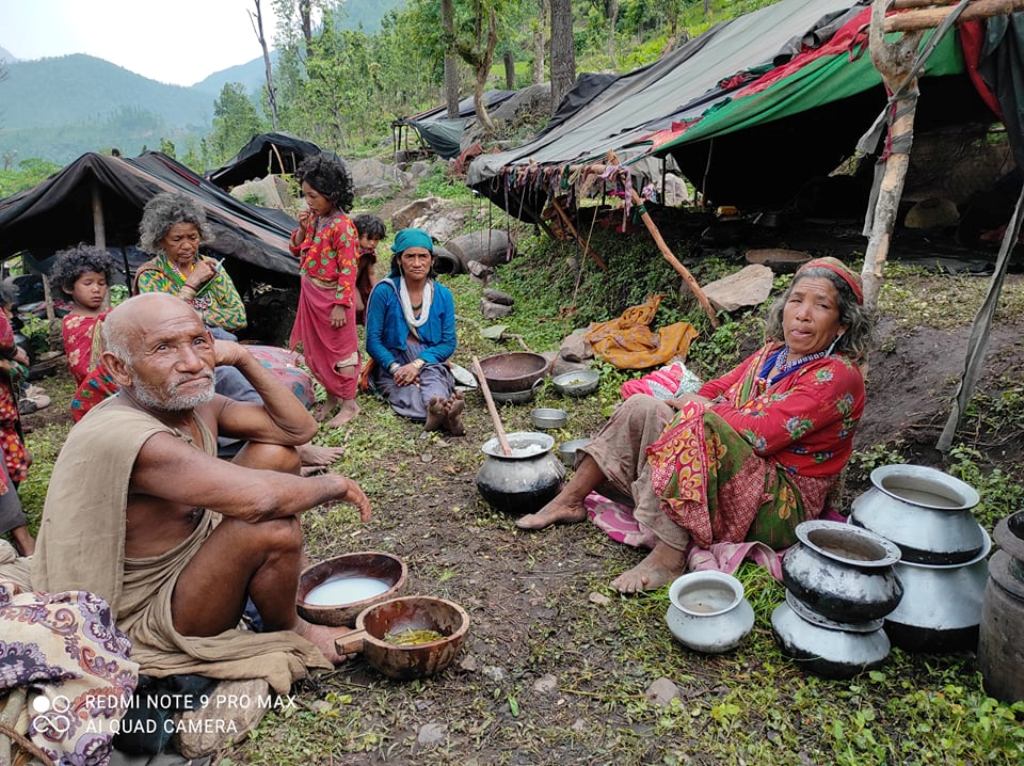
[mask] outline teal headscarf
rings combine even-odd
[[[391,248],[392,252],[397,255],[412,247],[421,247],[433,254],[433,242],[430,235],[424,230],[419,228],[405,228],[398,232]]]

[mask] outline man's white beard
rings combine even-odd
[[[192,410],[199,406],[212,400],[215,395],[215,383],[211,377],[207,390],[199,393],[190,395],[176,395],[172,393],[167,399],[161,399],[159,390],[136,381],[129,389],[138,401],[148,408],[171,412],[179,412]]]

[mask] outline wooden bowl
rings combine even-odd
[[[384,675],[399,680],[409,680],[431,676],[445,669],[459,653],[470,624],[469,617],[465,610],[455,603],[439,598],[423,596],[413,596],[391,599],[366,609],[357,618],[355,631],[336,640],[336,650],[342,654],[361,652],[368,663]],[[442,634],[444,638],[428,643],[415,646],[401,646],[385,641],[386,635],[411,630],[432,630]]]
[[[301,572],[297,594],[297,611],[301,617],[314,624],[330,626],[354,626],[357,616],[367,607],[395,597],[405,585],[407,577],[407,566],[402,560],[388,553],[368,551],[340,555],[308,567]],[[309,592],[328,579],[338,576],[359,576],[377,578],[390,584],[390,588],[383,593],[344,605],[320,606],[306,603],[304,599]]]

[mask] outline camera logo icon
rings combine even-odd
[[[41,694],[33,699],[31,706],[36,715],[33,719],[33,726],[36,731],[42,734],[52,733],[58,736],[62,736],[70,730],[72,722],[70,711],[71,703],[69,698],[63,695],[55,695],[53,699]]]

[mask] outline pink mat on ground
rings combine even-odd
[[[713,543],[709,550],[691,544],[687,554],[687,571],[715,570],[732,575],[746,559],[764,568],[777,580],[782,581],[781,561],[787,550],[775,551],[763,543],[757,542],[729,543]],[[613,540],[633,547],[652,549],[657,539],[651,531],[637,522],[630,507],[616,502],[592,491],[584,501],[589,519]],[[846,518],[829,508],[819,518],[844,522]]]

